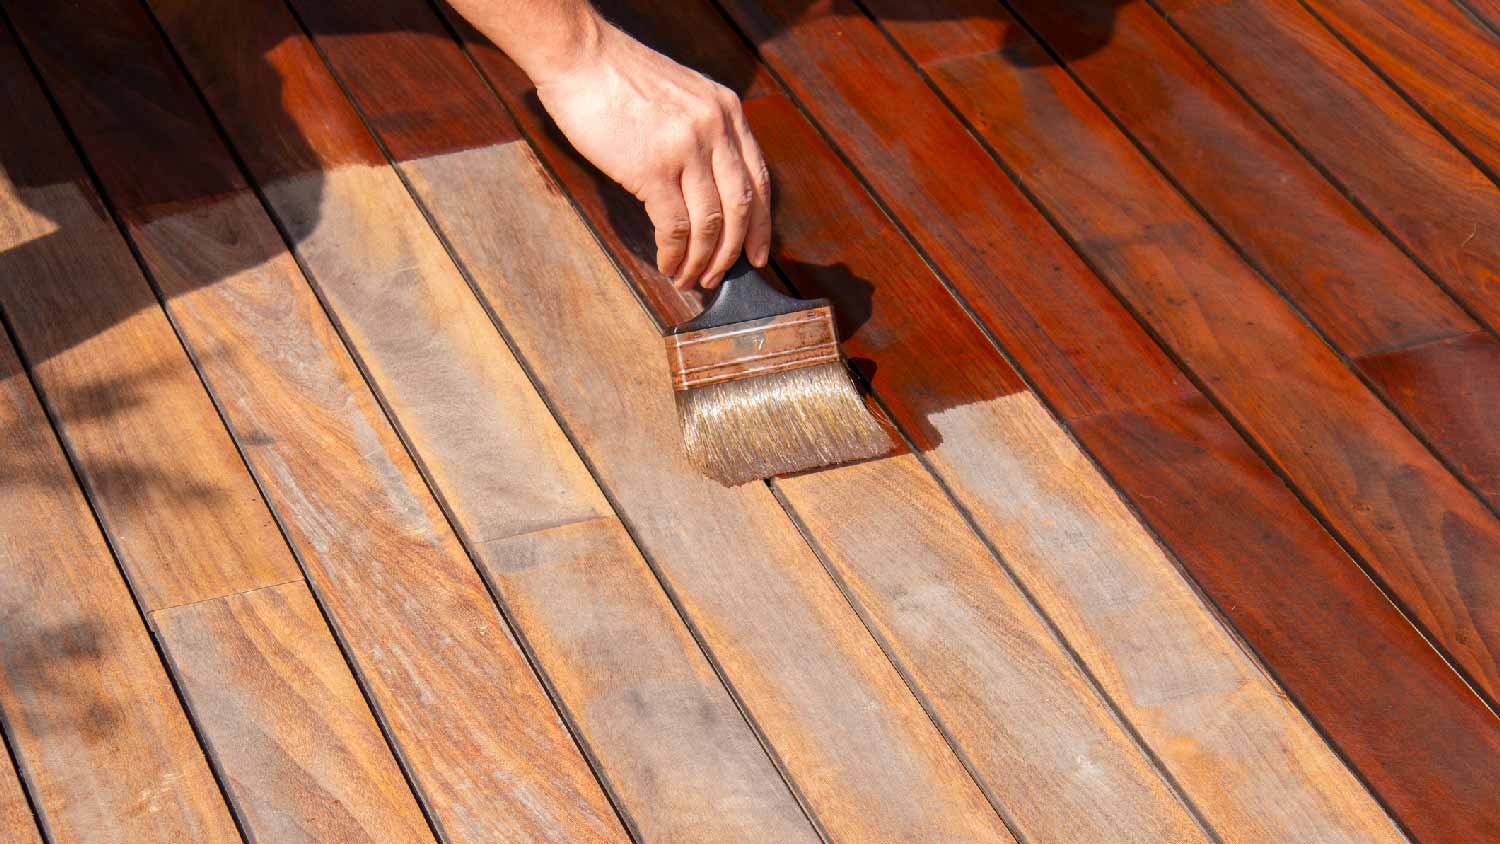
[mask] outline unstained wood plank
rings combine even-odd
[[[147,631],[16,354],[8,341],[0,344],[0,518],[0,698],[6,732],[37,805],[42,827],[53,841],[152,844],[169,841],[227,844],[241,840],[202,750],[177,699]]]
[[[162,310],[32,80],[10,75],[6,89],[8,112],[21,116],[29,131],[0,137],[8,170],[0,176],[0,213],[20,239],[0,257],[12,282],[0,291],[9,321],[33,363],[32,371],[86,482],[92,481],[93,503],[143,605],[154,601],[186,614],[209,611],[192,607],[227,590],[231,594],[300,580],[300,571]],[[321,617],[315,615],[303,635],[284,641],[274,671],[263,663],[242,664],[229,685],[224,674],[182,671],[200,664],[206,645],[244,646],[244,632],[224,622],[214,642],[179,638],[174,626],[156,630],[218,765],[232,785],[229,795],[249,833],[292,842],[294,829],[351,842],[372,839],[337,819],[357,817],[363,830],[380,829],[380,840],[431,840],[424,820]],[[283,676],[303,671],[344,675],[336,693],[312,697],[296,707],[261,705],[257,693],[282,688]],[[237,695],[237,706],[204,705],[204,699]],[[324,735],[317,745],[284,739],[295,735]],[[307,781],[348,783],[344,789],[307,787]],[[346,760],[358,757],[364,764],[346,773]],[[352,726],[324,733],[330,722]]]
[[[766,487],[760,483],[728,488],[702,477],[684,457],[658,335],[588,231],[524,145],[517,143],[406,162],[402,169],[569,428],[629,526],[806,800],[812,814],[833,839],[881,842],[924,840],[1011,841],[1011,836]]]
[[[259,154],[251,164],[284,228],[307,233],[293,245],[484,570],[517,618],[517,624],[640,836],[653,841],[723,841],[765,835],[780,841],[813,841],[817,835],[552,416],[392,169],[358,164],[299,174],[294,163]],[[333,62],[347,77],[389,150],[419,155],[514,139],[514,127],[429,7],[401,17],[399,5],[329,4],[301,7]],[[211,50],[202,39],[216,15],[181,6],[165,21],[204,80],[233,141],[246,149],[278,149],[300,142],[324,161],[350,160],[374,143],[359,117],[280,3],[225,1],[212,9],[220,16],[255,21],[253,42],[282,44],[272,60],[281,76],[303,80],[283,115],[259,113],[253,88],[260,80],[239,70],[255,58],[229,42]],[[379,85],[377,79],[408,87],[397,95]],[[318,127],[297,135],[300,124]]]
[[[42,844],[36,818],[28,803],[17,775],[8,757],[0,757],[0,833],[6,841],[16,844]]]
[[[305,583],[294,582],[157,611],[151,621],[168,647],[168,659],[201,726],[207,744],[225,771],[226,789],[254,839],[297,844],[382,842],[432,842],[434,838]]]
[[[167,298],[168,309],[293,543],[436,822],[449,835],[496,841],[605,841],[625,838],[616,816],[491,601],[487,591],[258,201],[227,161],[209,123],[139,5],[103,1],[59,11],[15,4],[10,9],[149,267]],[[280,97],[279,87],[259,94]]]

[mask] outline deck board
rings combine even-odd
[[[12,345],[0,342],[0,454],[4,454],[6,482],[0,484],[0,693],[7,736],[18,757],[47,834],[55,840],[120,842],[126,844],[168,841],[228,843],[242,840],[146,628]]]
[[[169,323],[111,219],[100,216],[100,202],[36,87],[9,86],[10,104],[29,118],[27,136],[8,135],[8,179],[26,181],[0,197],[0,213],[15,224],[29,223],[27,249],[6,253],[7,283],[0,297],[11,325],[33,365],[33,374],[72,452],[96,510],[164,649],[178,682],[228,783],[229,795],[249,831],[290,841],[307,834],[349,841],[371,840],[371,829],[394,841],[432,840],[424,821],[321,616],[303,611],[299,633],[280,643],[275,663],[242,659],[231,673],[182,670],[203,667],[205,641],[186,636],[172,618],[209,619],[216,598],[274,588],[300,588],[301,573]],[[274,694],[299,672],[317,672],[326,682],[325,692],[292,706]],[[241,644],[240,656],[255,649],[230,614],[214,628],[227,651]],[[330,724],[340,726],[316,744],[286,740],[292,736],[321,735]],[[356,758],[366,778],[340,774]]]

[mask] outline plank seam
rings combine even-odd
[[[275,583],[259,586],[248,589],[228,592],[195,600],[152,609],[147,613],[152,616],[183,608],[197,606],[203,604],[221,601],[227,598],[243,596],[296,583],[308,584],[305,577],[295,577]]]

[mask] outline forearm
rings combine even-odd
[[[587,0],[448,0],[453,8],[518,64],[536,84],[541,85],[562,74],[597,51],[606,25]]]

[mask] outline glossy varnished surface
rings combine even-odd
[[[1486,842],[1500,833],[1500,721],[1492,714],[1500,344],[1495,329],[1489,0],[1157,0],[1134,2],[606,0],[601,9],[621,27],[737,91],[771,165],[777,200],[771,283],[832,301],[844,354],[904,447],[884,458],[731,488],[698,477],[682,455],[660,331],[702,307],[654,272],[651,230],[637,203],[571,152],[518,69],[449,11],[420,0],[95,0],[58,7],[18,0],[2,6],[20,49],[0,44],[1,104],[31,130],[0,135],[0,373],[6,380],[0,456],[0,627],[0,838],[55,841],[980,842]]]

